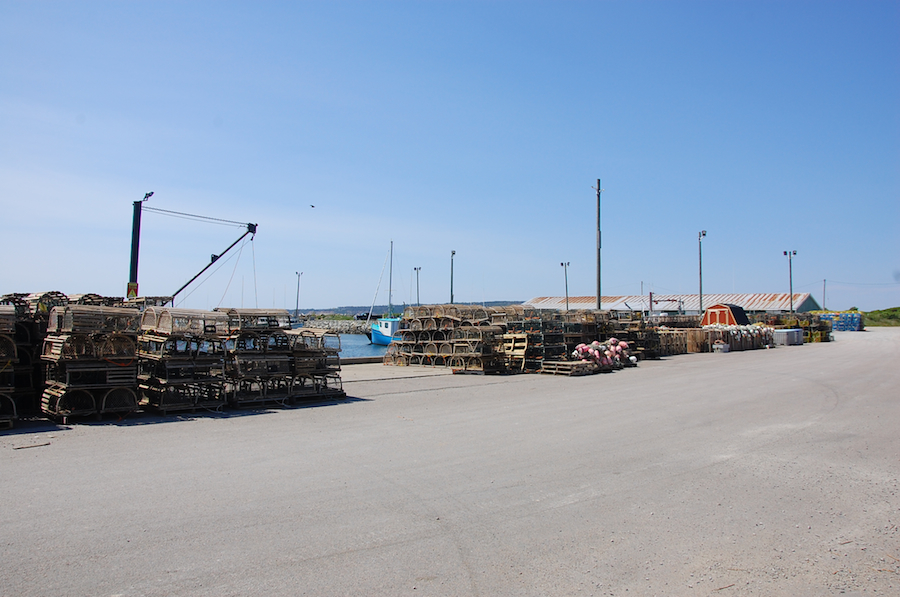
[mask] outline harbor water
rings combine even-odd
[[[340,334],[341,346],[340,358],[379,357],[383,356],[386,350],[386,346],[371,344],[367,336],[360,334]]]

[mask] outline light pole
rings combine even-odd
[[[601,245],[601,195],[604,189],[601,188],[601,179],[597,179],[597,185],[596,189],[597,195],[597,295],[596,299],[597,311],[601,310],[602,306],[601,281]]]
[[[783,251],[783,254],[788,257],[789,262],[790,300],[790,311],[792,315],[794,312],[793,301],[792,278],[792,256],[795,256],[797,253],[796,249],[791,251]]]
[[[419,291],[419,273],[421,269],[421,267],[415,267],[413,268],[416,273],[416,280],[417,302],[417,306],[420,306]]]
[[[563,268],[564,266],[565,284],[566,308],[567,312],[569,309],[568,285],[567,278],[567,268],[570,263],[568,262],[561,262],[560,264]]]
[[[450,304],[454,304],[453,281],[453,268],[454,258],[456,251],[452,249],[451,254],[451,258],[450,281]]]
[[[294,272],[297,276],[297,291],[296,298],[295,315],[299,320],[299,303],[300,293],[301,279],[303,272]]]
[[[699,311],[702,318],[703,315],[703,295],[702,272],[702,240],[706,235],[706,230],[701,230],[698,235],[699,263]]]

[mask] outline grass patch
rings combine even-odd
[[[885,326],[900,326],[900,306],[888,309],[864,312],[864,320],[866,327]]]

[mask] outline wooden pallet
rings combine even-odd
[[[589,375],[599,372],[599,367],[592,363],[580,361],[544,361],[542,367],[541,372],[547,374],[573,376]]]

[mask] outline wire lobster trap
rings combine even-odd
[[[234,332],[240,330],[287,330],[291,329],[291,318],[288,310],[278,309],[254,309],[231,308],[227,309],[216,309],[216,312],[221,312],[227,315],[228,332]]]
[[[149,332],[159,335],[168,335],[177,334],[198,337],[215,337],[220,338],[229,335],[228,322],[228,315],[223,312],[162,307],[147,307],[142,314],[140,328],[142,332]]]

